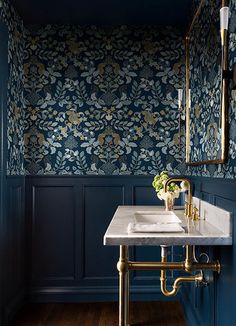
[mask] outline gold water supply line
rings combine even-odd
[[[203,276],[202,274],[198,274],[194,276],[184,276],[176,278],[172,287],[172,290],[168,291],[166,283],[167,279],[166,274],[166,270],[161,270],[160,282],[161,286],[161,291],[164,295],[168,297],[175,296],[177,293],[180,287],[181,283],[188,282],[197,282],[201,283],[203,280]],[[167,262],[167,257],[161,257],[162,263]]]

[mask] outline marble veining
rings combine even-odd
[[[231,219],[231,213],[225,210],[210,204],[206,202],[201,200],[200,203],[200,214],[201,218],[207,221],[208,223],[213,224],[217,228],[221,230],[226,234],[232,234],[232,225],[233,219]]]
[[[198,221],[194,221],[186,220],[183,209],[176,207],[175,213],[179,218],[181,220],[182,226],[185,230],[185,233],[137,233],[129,234],[127,230],[128,224],[134,222],[134,216],[137,211],[147,211],[145,212],[153,211],[159,212],[164,208],[159,206],[119,206],[116,211],[112,220],[104,236],[104,245],[232,245],[232,236],[231,232],[227,233],[227,229],[222,230],[213,225],[207,220],[201,219]],[[230,215],[228,222],[231,222],[231,215]]]

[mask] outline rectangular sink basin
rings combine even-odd
[[[134,213],[134,217],[135,223],[155,224],[172,224],[181,223],[181,220],[177,217],[173,211],[166,211],[162,210],[164,211],[151,211],[147,212],[143,211],[138,211]]]

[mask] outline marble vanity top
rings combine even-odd
[[[140,211],[145,212],[158,212],[163,211],[163,207],[159,206],[119,206],[116,211],[112,220],[104,236],[104,245],[232,245],[232,235],[229,227],[227,232],[224,227],[221,228],[219,222],[217,224],[218,228],[206,220],[202,219],[195,221],[187,220],[184,215],[184,210],[180,207],[176,207],[174,212],[181,221],[181,224],[185,231],[184,233],[128,233],[127,229],[129,224],[134,222],[134,217],[136,213]],[[222,220],[224,226],[226,221]]]

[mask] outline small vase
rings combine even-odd
[[[173,210],[174,204],[174,198],[166,198],[165,201],[165,209],[166,211],[170,211]]]

